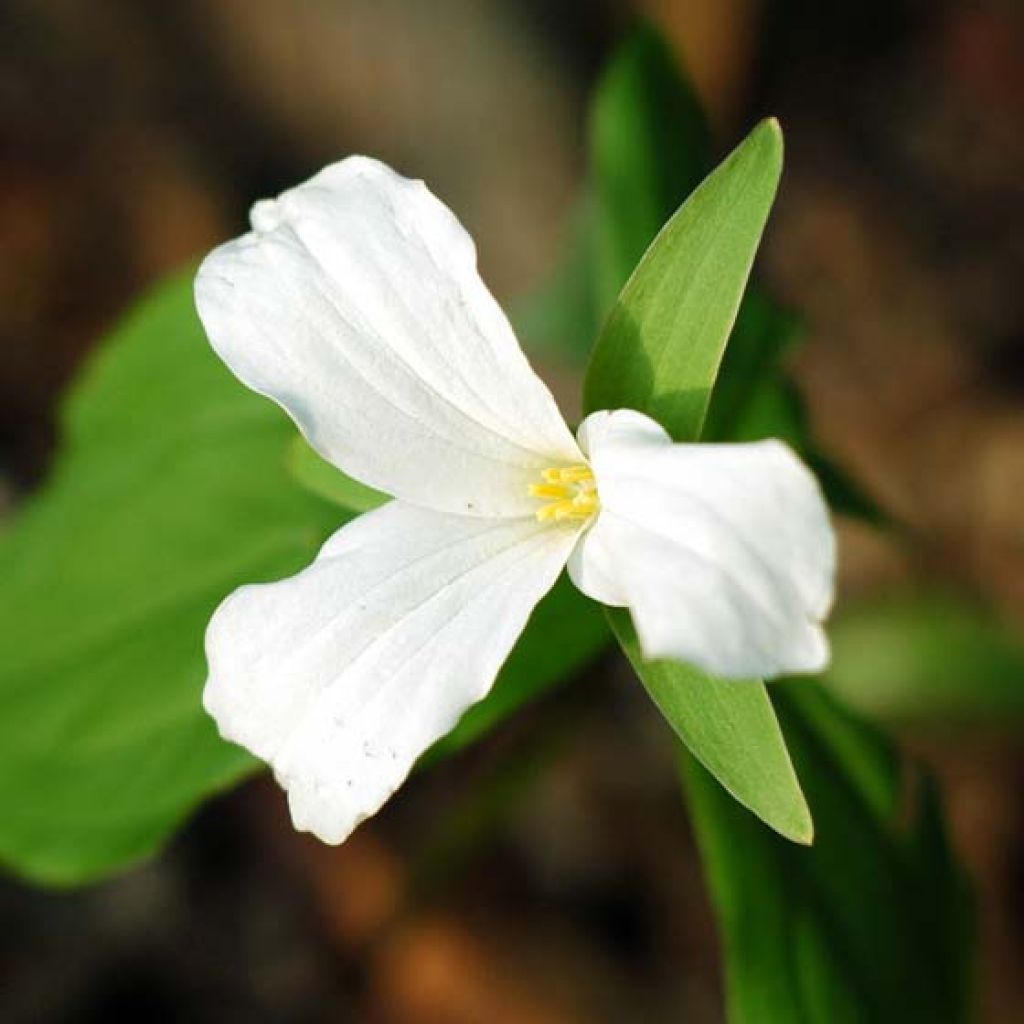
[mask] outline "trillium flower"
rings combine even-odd
[[[676,444],[658,424],[635,410],[611,410],[588,415],[573,437],[547,388],[532,370],[505,316],[478,275],[474,244],[452,213],[423,186],[368,158],[354,157],[328,167],[303,184],[252,208],[251,232],[214,250],[204,261],[195,284],[198,309],[214,349],[244,384],[279,403],[325,460],[394,499],[337,530],[309,567],[288,580],[237,589],[216,611],[205,638],[210,671],[203,702],[224,735],[269,762],[288,797],[295,826],[337,844],[394,792],[426,749],[454,727],[465,710],[487,694],[534,608],[565,568],[581,592],[607,605],[629,608],[645,658],[683,659],[717,675],[739,678],[819,671],[829,659],[822,625],[833,591],[834,541],[825,505],[813,476],[783,443]]]

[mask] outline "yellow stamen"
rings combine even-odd
[[[541,475],[546,482],[556,484],[566,484],[587,481],[593,481],[593,474],[591,468],[585,465],[548,468],[542,471]]]
[[[551,499],[539,508],[535,514],[539,522],[585,521],[597,512],[600,505],[593,473],[590,467],[585,465],[563,467],[553,467],[542,470],[540,476],[544,482],[531,484],[528,489],[532,497]]]
[[[559,500],[563,500],[571,497],[570,489],[563,486],[551,484],[531,484],[528,489],[531,496]]]

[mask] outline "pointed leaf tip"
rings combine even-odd
[[[658,420],[677,441],[694,440],[699,437],[715,380],[781,176],[783,152],[781,128],[774,119],[762,121],[697,188],[667,222],[643,256],[618,297],[594,350],[584,385],[585,410],[635,408]]]

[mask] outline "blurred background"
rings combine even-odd
[[[102,0],[2,0],[0,25],[0,523],[44,475],[54,448],[54,410],[60,393],[103,330],[147,285],[241,230],[248,205],[350,152],[369,152],[430,183],[476,236],[484,277],[506,304],[543,282],[557,266],[573,201],[585,174],[586,98],[610,50],[639,13],[661,26],[698,85],[723,153],[762,115],[777,114],[787,134],[787,169],[759,265],[767,287],[805,318],[808,338],[793,362],[821,440],[913,534],[914,542],[843,523],[841,601],[855,602],[919,586],[970,595],[1010,630],[1024,616],[1024,131],[1024,7],[1014,0],[872,0],[828,5],[801,0],[436,0]],[[111,883],[65,895],[0,880],[0,1016],[6,1021],[180,1020],[453,1022],[721,1021],[721,969],[713,916],[673,774],[667,731],[619,662],[611,658],[516,718],[481,745],[421,776],[342,849],[327,849],[290,831],[281,794],[259,778],[207,806],[162,856]],[[973,874],[980,904],[980,1007],[985,1021],[1024,1020],[1024,760],[1019,717],[914,715],[905,705],[889,728],[941,776],[956,847]],[[573,369],[539,360],[571,418],[578,384]]]

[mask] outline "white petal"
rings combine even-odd
[[[448,511],[482,516],[531,514],[536,503],[525,491],[538,469],[556,462],[578,462],[580,453],[549,392],[530,367],[504,315],[478,275],[474,244],[452,213],[419,182],[405,179],[376,161],[356,156],[323,170],[307,182],[252,208],[253,231],[217,249],[204,261],[196,281],[197,306],[214,348],[243,383],[280,403],[323,456],[357,479],[408,501]]]
[[[629,606],[645,657],[683,659],[715,674],[734,678],[820,671],[828,661],[828,644],[820,624],[831,606],[835,567],[835,540],[824,501],[812,475],[789,448],[777,440],[745,444],[674,444],[662,428],[640,413],[625,410],[592,414],[581,427],[579,437],[594,470],[602,508],[595,523],[580,540],[567,565],[571,576],[583,592],[608,605]]]
[[[534,607],[556,579],[577,536],[572,529],[539,525],[534,519],[496,520],[457,516],[393,502],[353,521],[332,536],[311,566],[288,580],[236,590],[218,609],[207,632],[208,680],[203,701],[224,735],[268,761],[288,795],[295,826],[334,844],[343,841],[358,823],[376,811],[405,778],[419,755],[455,725],[466,708],[486,695]]]

